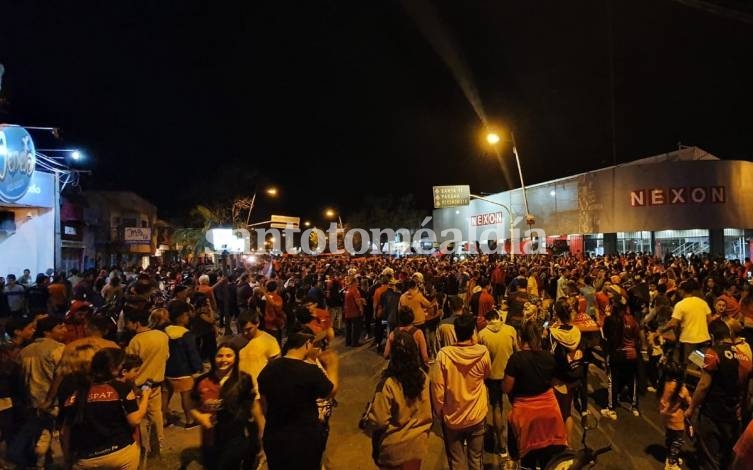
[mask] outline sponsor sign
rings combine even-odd
[[[125,227],[124,232],[124,242],[128,244],[151,244],[151,228],[131,227]]]
[[[470,202],[470,185],[453,185],[451,186],[433,186],[433,192],[434,208],[438,209],[461,206],[468,206]]]
[[[672,205],[718,203],[726,203],[726,191],[725,186],[699,186],[697,187],[688,187],[662,188],[644,189],[634,190],[630,192],[629,200],[632,207]]]
[[[504,220],[504,216],[502,212],[494,212],[471,216],[470,221],[472,226],[478,226],[491,225],[502,224]]]
[[[12,125],[0,125],[0,201],[11,203],[17,201],[25,196],[30,187],[36,161],[34,144],[28,132],[23,127]]]

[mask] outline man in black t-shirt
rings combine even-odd
[[[321,353],[318,358],[327,373],[317,366],[306,361],[312,352],[314,335],[299,332],[293,334],[287,339],[285,356],[269,362],[258,376],[258,384],[266,419],[263,442],[270,470],[320,470],[322,457],[326,444],[324,429],[318,414],[317,399],[334,397],[338,382],[338,356],[331,351]]]

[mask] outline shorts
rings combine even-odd
[[[168,381],[173,391],[178,393],[192,391],[194,384],[194,379],[190,376],[185,377],[173,378],[167,378]]]
[[[500,404],[501,407],[503,397],[503,391],[502,387],[503,383],[503,380],[488,379],[484,381],[487,388],[489,398],[489,402],[493,405]]]

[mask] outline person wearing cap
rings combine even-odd
[[[712,312],[708,304],[702,299],[695,295],[698,288],[696,281],[689,279],[680,283],[679,292],[683,298],[674,307],[671,320],[665,326],[660,328],[660,333],[679,329],[679,333],[676,337],[681,346],[679,361],[687,365],[691,352],[704,346],[711,340],[708,327],[709,319]]]
[[[86,337],[86,325],[90,317],[94,307],[88,302],[84,300],[74,300],[65,318],[65,322],[67,330],[67,334],[64,342],[67,343]]]
[[[430,302],[420,291],[417,283],[414,278],[407,281],[407,290],[400,298],[400,307],[408,307],[413,311],[414,315],[413,325],[422,330],[426,335],[425,324],[428,318],[426,316],[435,311],[434,315],[438,315],[438,310],[435,303]]]

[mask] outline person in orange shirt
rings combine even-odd
[[[54,314],[62,317],[68,309],[68,301],[67,288],[63,281],[64,279],[62,275],[56,274],[53,279],[52,283],[48,285],[48,291],[50,295],[50,300],[52,304]]]
[[[263,298],[265,302],[264,321],[264,331],[275,337],[281,346],[282,341],[282,333],[285,328],[286,320],[286,316],[283,310],[283,298],[277,293],[278,286],[276,281],[269,281],[267,284],[267,291]]]
[[[664,376],[663,390],[660,390],[661,396],[659,406],[659,410],[665,429],[665,445],[667,449],[667,459],[665,463],[665,469],[672,470],[680,470],[683,461],[679,456],[682,449],[685,429],[684,409],[690,405],[692,397],[682,380],[686,369],[678,363],[670,362],[663,367]]]
[[[198,285],[195,291],[206,295],[209,300],[210,305],[215,313],[217,310],[217,304],[214,292],[213,286],[210,285],[210,279],[208,275],[204,274],[199,277],[198,281]]]

